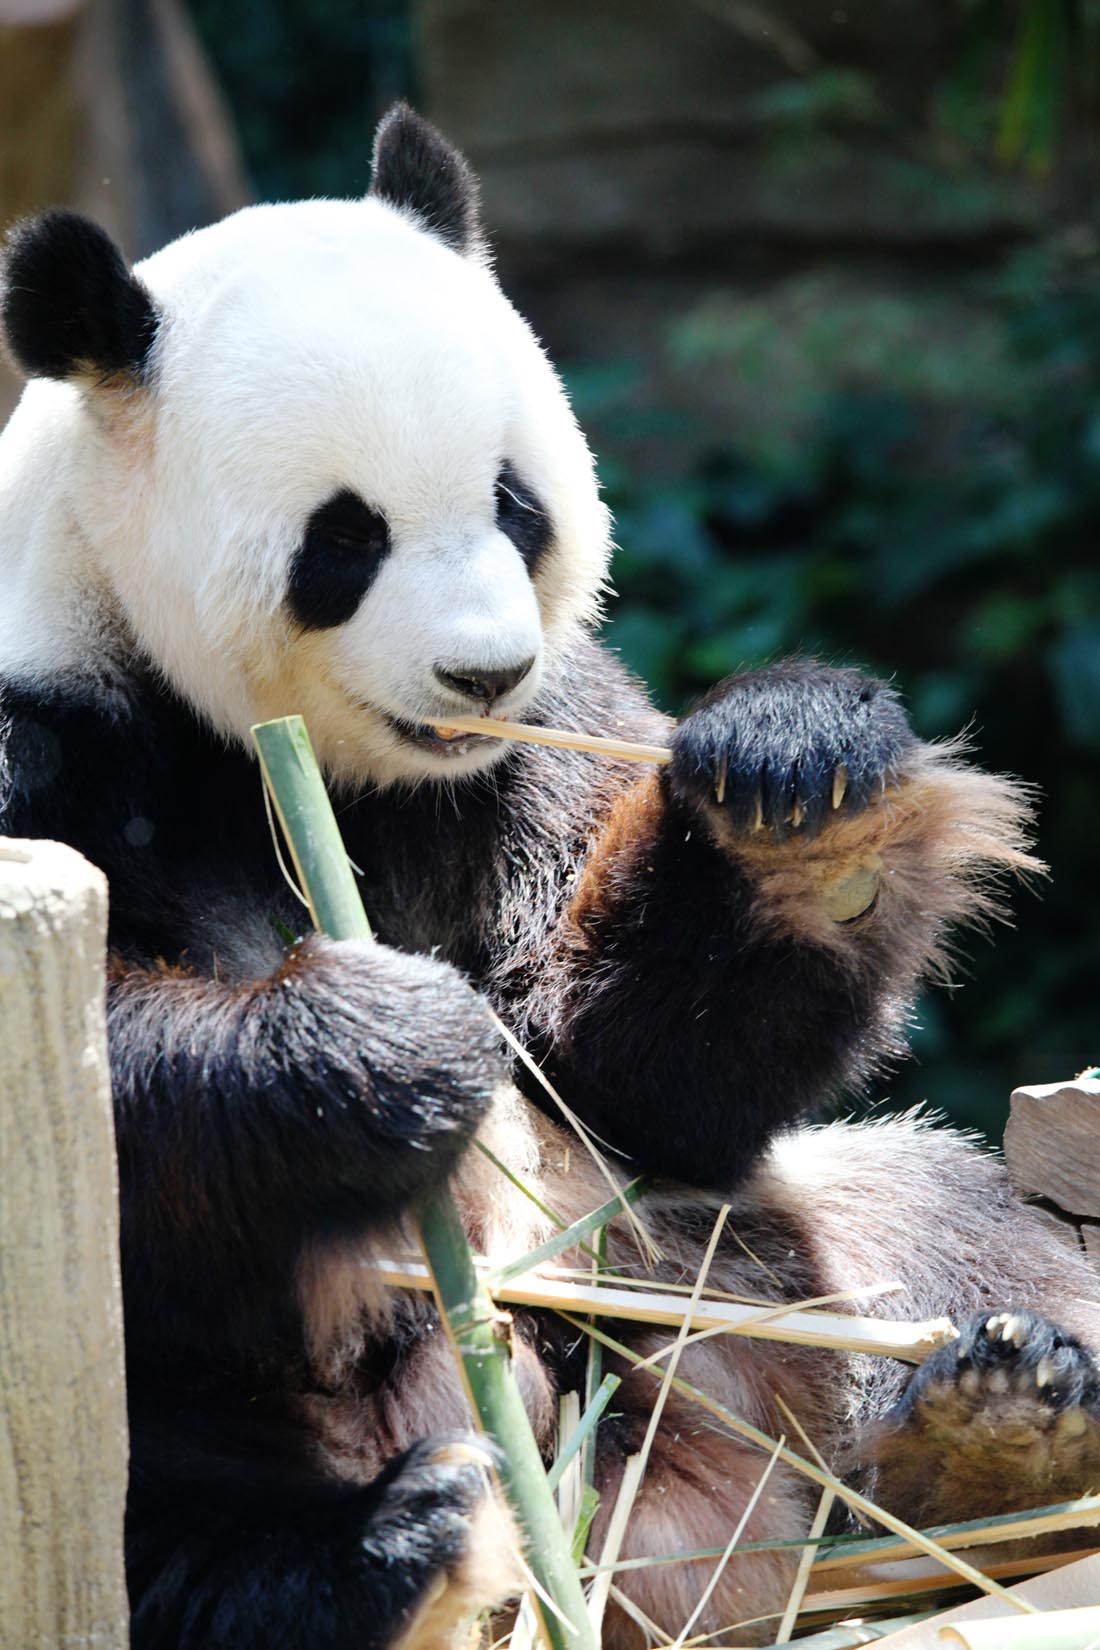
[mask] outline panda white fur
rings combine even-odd
[[[70,841],[109,873],[111,894],[109,1025],[117,1112],[133,1466],[126,1541],[136,1650],[344,1650],[448,1644],[471,1610],[501,1603],[515,1582],[482,1477],[452,1437],[468,1425],[446,1348],[423,1299],[373,1292],[363,1262],[450,1175],[479,1248],[516,1255],[545,1234],[543,1218],[466,1145],[478,1127],[566,1220],[607,1194],[555,1122],[513,1089],[483,998],[516,1028],[577,1111],[628,1163],[658,1177],[641,1210],[665,1252],[657,1276],[691,1279],[722,1200],[733,1208],[711,1279],[733,1293],[786,1301],[903,1278],[908,1292],[866,1308],[905,1317],[952,1313],[964,1334],[911,1379],[902,1365],[725,1338],[690,1346],[680,1373],[774,1436],[784,1396],[821,1452],[903,1515],[922,1522],[1056,1500],[1100,1485],[1100,1312],[1090,1269],[1009,1195],[999,1165],[957,1137],[907,1120],[801,1129],[799,1121],[893,1053],[916,981],[941,965],[948,925],[990,914],[989,876],[1029,868],[1019,791],[914,738],[892,691],[860,674],[793,660],[725,681],[673,733],[594,635],[609,534],[588,451],[555,375],[488,268],[469,168],[430,126],[400,107],[380,127],[369,199],[253,208],[176,243],[131,272],[100,230],[67,212],[19,225],[8,241],[2,321],[10,351],[32,380],[0,443],[0,830]],[[275,864],[247,734],[253,721],[301,710],[331,781],[380,947],[306,939],[286,952],[279,933],[300,920]],[[761,1470],[762,1456],[676,1394],[665,1415],[623,1556],[722,1546]],[[433,725],[469,709],[675,744],[660,776],[585,755],[434,736]],[[769,1641],[795,1559],[776,1552],[733,1560],[694,1630]],[[583,1351],[558,1319],[517,1314],[518,1371],[541,1444],[552,1450],[558,1393],[578,1384]],[[655,1385],[626,1367],[616,1414],[600,1428],[598,1547],[626,1455],[638,1447]],[[707,1563],[624,1571],[621,1589],[674,1636],[711,1574]],[[805,1533],[817,1491],[783,1467],[745,1529],[746,1540]],[[641,1643],[630,1616],[612,1607],[605,1643]],[[639,1254],[616,1224],[610,1263],[638,1270]],[[647,1353],[667,1336],[622,1324],[614,1332]]]

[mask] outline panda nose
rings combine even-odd
[[[437,665],[434,669],[435,678],[445,687],[465,697],[482,702],[490,702],[512,690],[529,674],[535,662],[533,656],[516,665],[499,669],[488,669],[472,666],[459,666],[452,670],[447,670]]]

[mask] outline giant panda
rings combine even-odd
[[[516,1256],[547,1233],[547,1218],[470,1146],[478,1132],[562,1220],[602,1203],[607,1189],[524,1066],[514,1073],[486,1005],[520,1036],[557,1090],[628,1171],[654,1177],[639,1211],[662,1251],[654,1276],[692,1279],[722,1202],[732,1208],[710,1281],[732,1293],[781,1302],[903,1279],[907,1293],[866,1307],[901,1317],[951,1313],[962,1335],[920,1368],[731,1337],[689,1345],[680,1374],[774,1437],[784,1399],[822,1455],[902,1516],[923,1522],[1058,1500],[1100,1485],[1100,1312],[1089,1268],[1010,1195],[997,1162],[957,1136],[910,1119],[816,1126],[803,1121],[896,1053],[916,982],[942,968],[951,925],[991,914],[990,878],[1029,867],[1020,790],[913,736],[894,690],[855,671],[794,659],[732,676],[672,729],[594,633],[610,543],[591,458],[553,369],[493,278],[468,165],[431,126],[401,105],[379,127],[368,198],[253,207],[179,240],[133,270],[92,222],[50,211],[9,235],[2,312],[8,350],[31,381],[0,442],[0,830],[68,841],[105,870],[110,882],[109,1036],[117,1120],[132,1461],[126,1551],[135,1650],[376,1650],[443,1645],[515,1589],[514,1534],[498,1515],[442,1334],[424,1297],[379,1290],[367,1261],[407,1235],[420,1198],[449,1179],[479,1250]],[[272,852],[249,726],[296,710],[307,718],[380,945],[309,938]],[[722,1547],[743,1510],[764,1458],[676,1392],[668,1402],[622,1557]],[[558,1394],[578,1386],[584,1347],[553,1314],[516,1313],[517,1371],[541,1448],[553,1452]],[[740,1624],[738,1643],[773,1639],[796,1559],[784,1549],[731,1561],[692,1631]],[[637,1609],[674,1637],[712,1574],[697,1561],[624,1570],[603,1630],[609,1647],[641,1644]],[[468,711],[673,744],[661,773],[583,754],[434,731]],[[656,1384],[630,1366],[598,1443],[596,1553],[627,1457],[639,1447]],[[783,1465],[749,1519],[744,1539],[797,1538],[809,1529],[818,1490]],[[611,1227],[609,1265],[642,1270],[622,1221]],[[667,1332],[620,1324],[615,1333],[648,1356]]]

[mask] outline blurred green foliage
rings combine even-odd
[[[1066,110],[1074,102],[1095,111],[1100,105],[1100,3],[1096,0],[1017,0],[1011,7],[1002,0],[964,0],[960,36],[954,63],[940,86],[936,113],[940,122],[975,150],[993,150],[1000,160],[1040,175],[1050,168],[1062,137]]]
[[[984,764],[1024,776],[1042,792],[1040,847],[1055,876],[1037,892],[1014,895],[1018,926],[980,959],[980,975],[950,996],[938,993],[922,1002],[913,1045],[928,1069],[910,1064],[888,1087],[899,1104],[926,1097],[996,1137],[1012,1083],[1065,1077],[1095,1058],[1100,1047],[1100,887],[1096,867],[1100,789],[1100,249],[1091,235],[1078,231],[1016,254],[999,272],[951,282],[950,294],[863,292],[824,276],[801,276],[753,301],[716,294],[670,325],[669,356],[677,367],[728,373],[763,410],[758,426],[739,420],[736,439],[712,443],[683,482],[649,481],[644,465],[603,464],[619,542],[611,638],[669,708],[677,712],[716,678],[746,664],[799,649],[897,678],[923,736],[942,738],[967,725]],[[635,420],[617,427],[613,407],[641,363],[570,373],[577,409],[599,419],[605,449],[628,453],[639,437]]]
[[[227,7],[221,0],[188,0],[188,7],[229,101],[254,187],[260,199],[284,200],[315,196],[343,197],[367,190],[374,128],[380,113],[394,98],[416,94],[409,0],[239,0]]]

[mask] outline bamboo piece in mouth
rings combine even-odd
[[[671,749],[667,747],[501,720],[490,717],[457,716],[435,726],[436,733],[444,738],[454,737],[455,733],[468,733],[588,752],[621,759],[665,765],[671,760]]]

